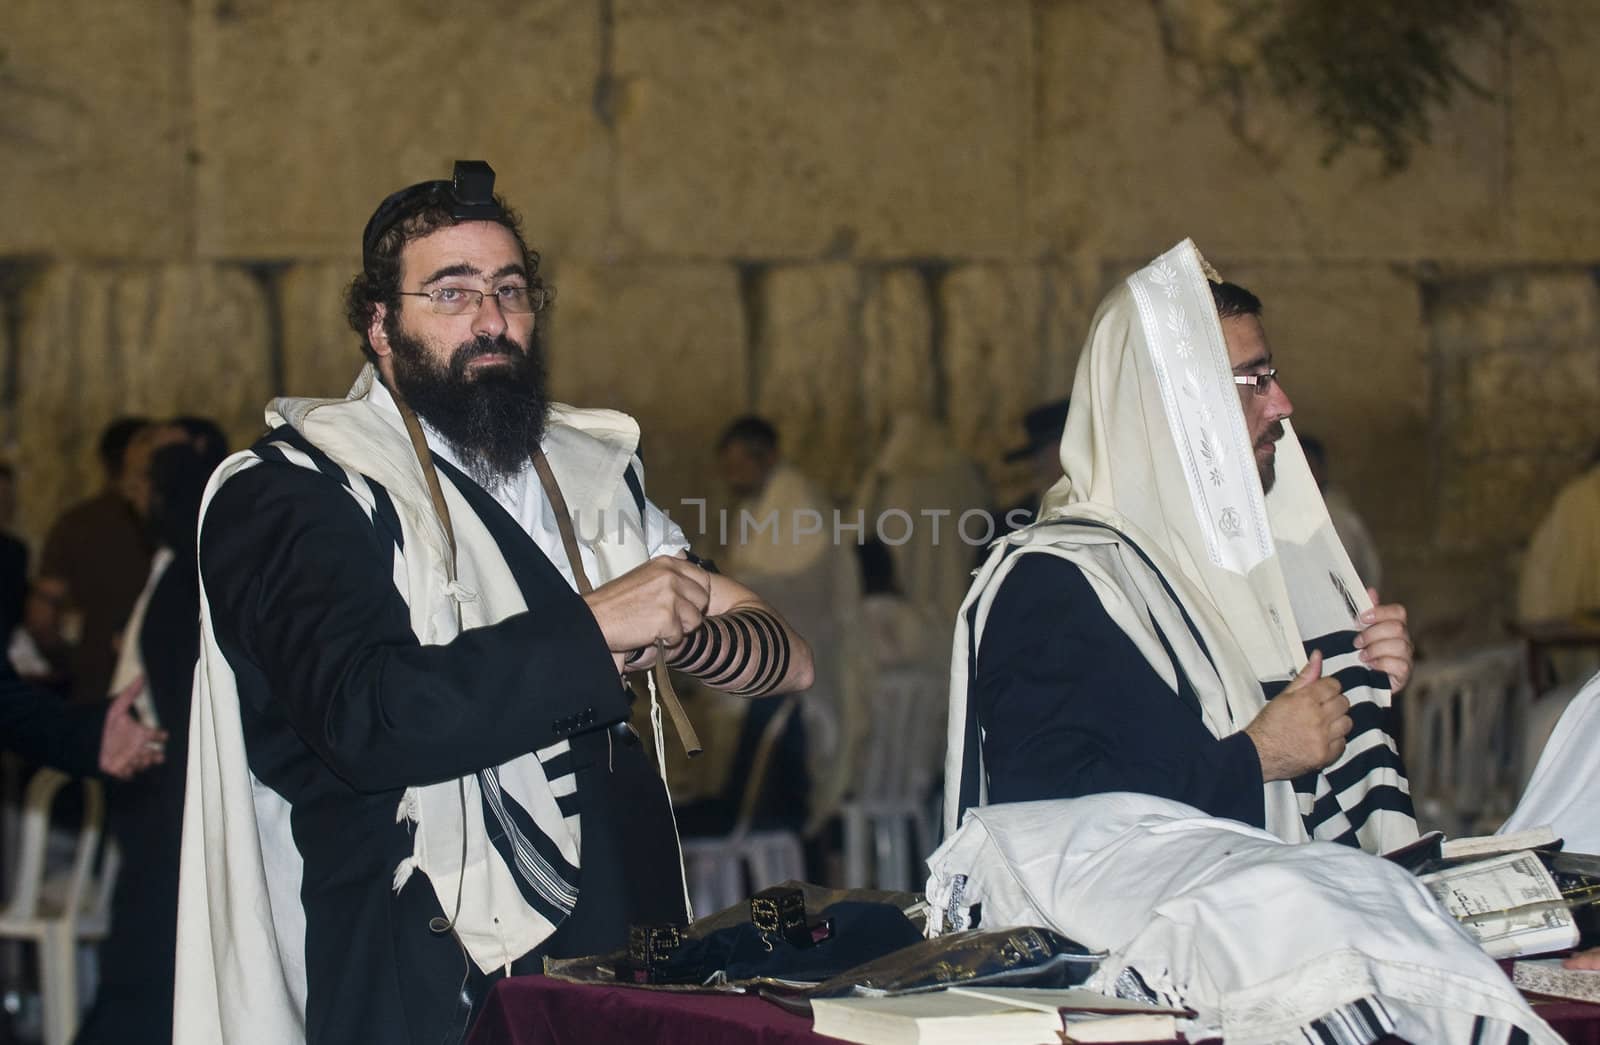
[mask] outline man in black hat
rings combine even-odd
[[[624,945],[629,924],[685,921],[680,859],[666,792],[634,729],[625,672],[656,671],[634,688],[676,710],[664,664],[746,697],[803,689],[811,682],[810,649],[762,600],[688,556],[682,532],[645,498],[636,424],[624,415],[547,402],[541,337],[551,293],[485,163],[457,163],[455,180],[416,184],[384,200],[368,224],[346,311],[369,362],[346,400],[275,400],[270,433],[214,475],[199,538],[203,623],[184,833],[175,1041],[459,1042],[495,978],[539,969],[542,957],[602,953]]]
[[[1002,533],[1014,532],[1032,522],[1044,493],[1061,477],[1060,444],[1070,400],[1060,399],[1043,404],[1028,411],[1022,419],[1028,442],[1006,453],[1004,460],[1008,463],[1029,461],[1033,479],[1033,491],[1004,511],[1000,528]]]

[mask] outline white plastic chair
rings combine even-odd
[[[910,891],[921,886],[911,880],[913,857],[926,857],[935,848],[930,792],[943,761],[947,686],[943,676],[926,668],[900,668],[880,672],[871,707],[872,722],[863,774],[854,796],[841,807],[844,832],[844,870],[846,887]]]
[[[1520,789],[1521,734],[1531,701],[1522,646],[1508,643],[1450,659],[1417,661],[1409,687],[1396,699],[1403,709],[1405,760],[1414,805],[1422,829],[1438,828],[1453,836],[1494,830],[1514,806]]]
[[[56,880],[45,879],[45,855],[51,808],[58,793],[71,778],[55,770],[41,769],[30,779],[23,802],[20,849],[10,899],[0,917],[0,939],[24,940],[36,943],[43,1014],[44,1045],[68,1045],[75,1034],[79,1015],[78,990],[78,945],[83,931],[103,937],[109,922],[109,897],[116,864],[115,854],[107,852],[102,879],[96,881],[94,864],[104,821],[104,793],[98,781],[84,780],[83,815],[69,873]]]
[[[805,875],[803,847],[795,831],[751,829],[776,749],[796,708],[796,697],[789,696],[769,720],[759,738],[733,830],[724,837],[683,839],[682,846],[687,884],[696,917],[712,914],[738,903],[752,893],[789,880],[802,880]],[[745,882],[747,873],[749,881],[748,893]]]

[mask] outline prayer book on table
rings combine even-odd
[[[1524,991],[1555,997],[1595,1003],[1600,1003],[1600,970],[1565,969],[1560,958],[1515,961],[1513,968],[1513,983]]]
[[[1451,867],[1422,876],[1418,879],[1478,941],[1486,953],[1495,958],[1511,958],[1569,949],[1577,944],[1580,935],[1568,899],[1564,897],[1551,874],[1535,852],[1523,851]]]
[[[1441,856],[1446,859],[1457,859],[1476,856],[1487,856],[1550,847],[1560,840],[1549,825],[1503,835],[1474,836],[1444,841],[1441,846]]]
[[[981,1042],[985,1045],[1037,1045],[1063,1042],[1167,1042],[1176,1038],[1176,1018],[1187,1012],[1109,997],[1082,989],[998,988],[953,988],[947,990],[896,996],[872,996],[812,1000],[815,1032],[864,1045],[936,1045]]]
[[[1537,849],[1546,849],[1557,845],[1562,841],[1548,825],[1523,831],[1500,835],[1474,836],[1446,840],[1442,832],[1436,830],[1427,832],[1411,843],[1382,854],[1387,859],[1414,870],[1418,865],[1442,860],[1453,861]]]

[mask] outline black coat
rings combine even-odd
[[[1167,685],[1124,632],[1109,617],[1079,567],[1052,554],[1024,554],[1002,583],[989,612],[970,698],[983,731],[983,756],[991,803],[1074,797],[1114,791],[1142,792],[1183,802],[1215,815],[1264,827],[1264,787],[1254,742],[1241,732],[1218,741],[1203,724],[1199,700],[1176,663],[1177,691]]]
[[[429,928],[443,912],[426,877],[416,873],[397,895],[391,884],[395,868],[412,850],[411,834],[395,818],[404,788],[457,778],[570,738],[582,828],[580,896],[574,911],[544,946],[515,962],[514,971],[535,971],[542,955],[575,956],[621,948],[630,922],[684,920],[681,874],[665,791],[632,732],[612,727],[630,716],[629,699],[593,615],[537,545],[493,499],[455,468],[435,457],[441,480],[455,485],[488,525],[531,609],[438,646],[419,645],[392,576],[398,525],[382,510],[371,521],[335,478],[294,465],[270,462],[236,474],[215,495],[201,534],[201,570],[219,644],[237,677],[245,744],[252,773],[289,803],[291,828],[304,865],[300,893],[306,913],[307,1028],[310,1045],[356,1041],[415,1042],[429,1045],[461,1039],[491,979],[480,974],[452,937]],[[297,441],[295,434],[281,430],[270,438]]]

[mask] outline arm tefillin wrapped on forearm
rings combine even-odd
[[[707,617],[699,628],[689,634],[668,659],[668,666],[674,670],[696,677],[708,686],[741,696],[761,696],[773,691],[787,674],[791,652],[786,630],[773,614],[761,608],[744,608],[719,616]]]

